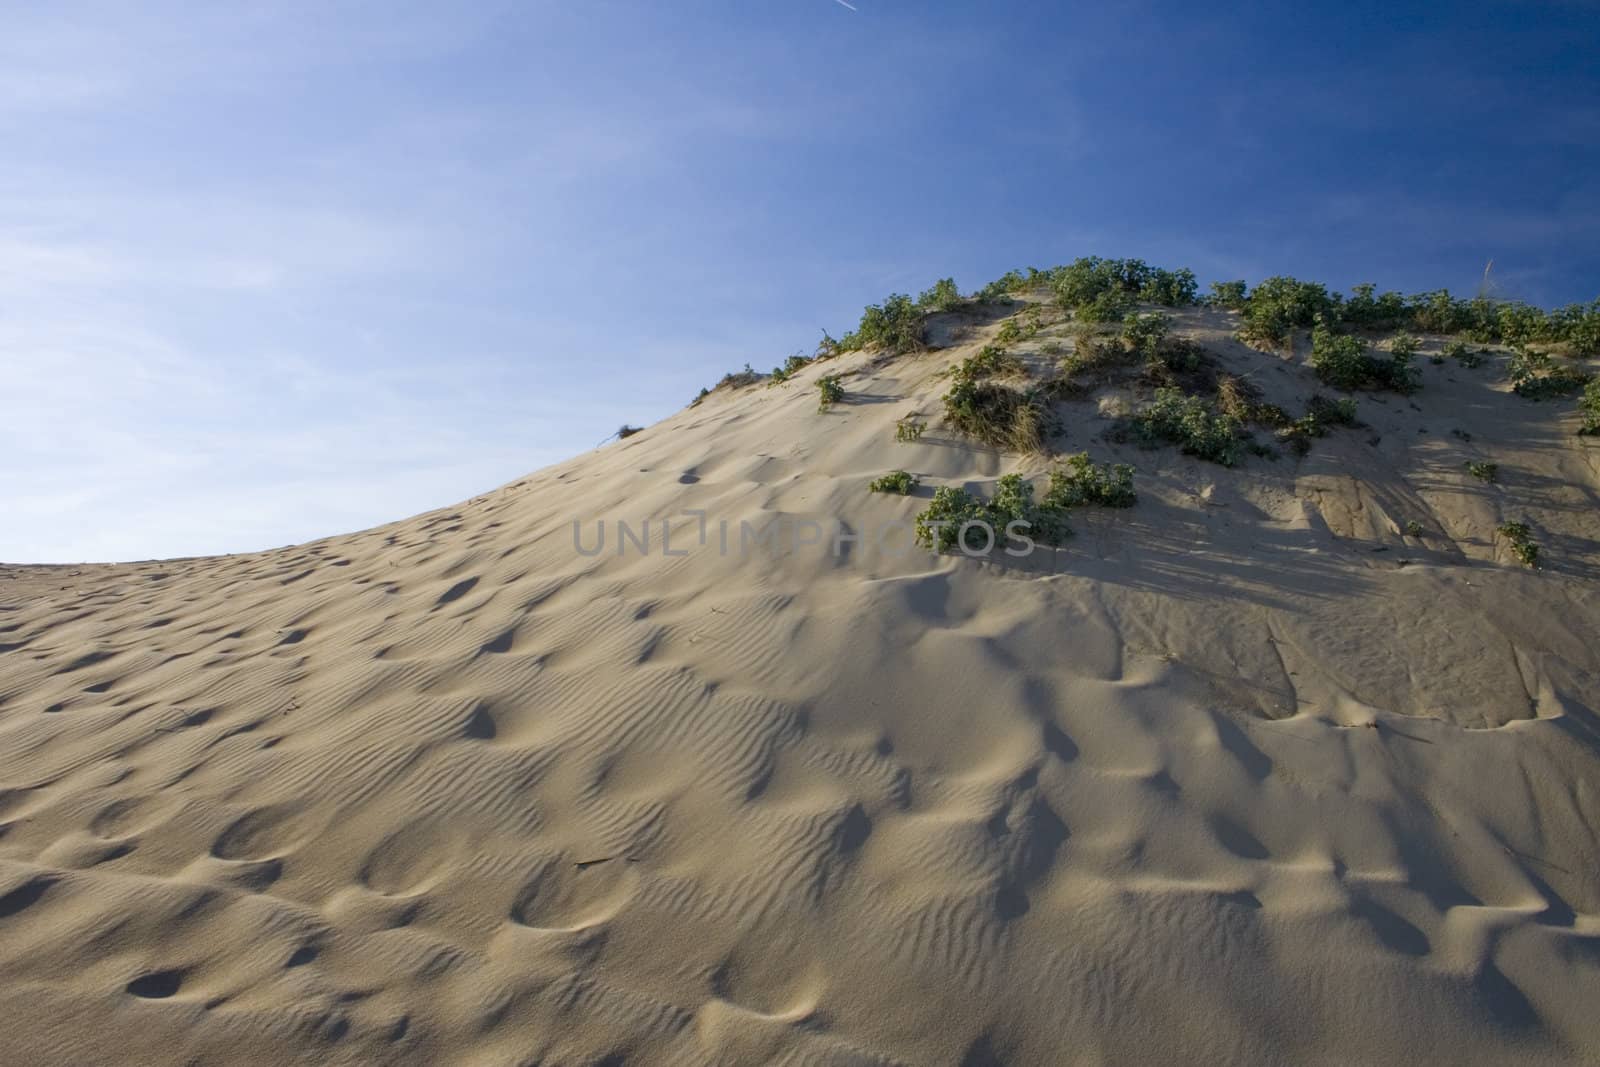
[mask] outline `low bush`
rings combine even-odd
[[[910,443],[918,442],[926,429],[926,424],[916,413],[904,417],[897,421],[895,436],[897,442]]]
[[[1551,331],[1568,344],[1573,354],[1582,357],[1600,356],[1600,298],[1587,305],[1573,304],[1551,313]]]
[[[1520,562],[1529,567],[1536,568],[1540,566],[1540,548],[1532,539],[1531,529],[1525,522],[1515,521],[1507,521],[1497,526],[1497,533],[1506,538],[1513,553]]]
[[[933,551],[944,552],[959,548],[972,554],[983,554],[1010,543],[1007,526],[1016,520],[1028,523],[1025,535],[1041,543],[1058,546],[1071,536],[1064,509],[1033,502],[1033,487],[1016,473],[999,478],[993,499],[986,503],[961,489],[947,486],[937,489],[929,505],[916,519],[915,536],[917,543]]]
[[[1404,532],[1406,536],[1415,537],[1421,537],[1425,531],[1423,524],[1419,521],[1415,520],[1408,520],[1404,527]]]
[[[1465,341],[1455,340],[1446,344],[1442,350],[1442,355],[1447,358],[1454,359],[1462,366],[1469,369],[1476,368],[1482,364],[1484,356],[1483,349],[1474,350]]]
[[[1022,362],[1002,347],[989,344],[952,370],[953,384],[943,399],[945,417],[958,432],[992,446],[1025,452],[1041,450],[1048,417],[1041,393],[1036,389],[1023,391],[986,380],[992,376],[1022,372]]]
[[[920,294],[916,306],[921,309],[943,312],[953,310],[964,302],[953,278],[947,278],[937,281],[932,287]]]
[[[1356,400],[1349,397],[1332,400],[1318,394],[1309,399],[1306,414],[1277,430],[1277,437],[1297,454],[1303,456],[1309,452],[1311,440],[1324,437],[1335,427],[1349,427],[1358,425]]]
[[[1474,477],[1487,483],[1497,483],[1498,466],[1496,463],[1487,461],[1469,461],[1466,465],[1467,471]]]
[[[1088,323],[1112,323],[1121,321],[1127,312],[1133,305],[1133,300],[1125,293],[1115,290],[1106,290],[1088,301],[1075,307],[1073,313],[1077,320]]]
[[[995,337],[996,343],[1002,345],[1012,344],[1024,340],[1026,336],[1023,328],[1016,319],[1007,319],[1001,326]]]
[[[1002,534],[1008,524],[1017,521],[1029,523],[1026,533],[1035,540],[1048,545],[1059,545],[1073,534],[1067,522],[1066,510],[1048,502],[1035,504],[1034,487],[1019,474],[1014,473],[998,478],[989,509],[996,523],[997,535]]]
[[[1189,269],[1173,271],[1151,267],[1138,259],[1109,259],[1093,256],[1079,259],[1038,276],[1052,285],[1058,303],[1084,321],[1118,322],[1127,308],[1137,301],[1177,307],[1196,303],[1197,281]]]
[[[845,396],[839,375],[825,375],[818,379],[819,401],[818,411],[825,414],[834,403],[838,402]]]
[[[1245,324],[1239,334],[1249,343],[1275,345],[1282,343],[1293,329],[1313,326],[1319,316],[1328,317],[1337,313],[1339,299],[1320,284],[1300,281],[1290,277],[1276,276],[1264,280],[1251,292],[1244,309]]]
[[[1233,310],[1241,310],[1246,306],[1248,298],[1246,282],[1242,280],[1213,282],[1205,302],[1212,306]]]
[[[1389,351],[1392,357],[1409,359],[1414,357],[1421,345],[1420,339],[1410,333],[1402,332],[1390,338],[1388,345]]]
[[[1531,342],[1552,339],[1547,332],[1544,313],[1539,309],[1522,303],[1506,303],[1498,306],[1496,317],[1496,331],[1501,342],[1513,346],[1524,345]]]
[[[869,491],[876,493],[886,493],[902,495],[909,495],[919,486],[919,479],[903,470],[895,470],[876,479],[869,484]]]
[[[992,376],[1021,373],[1024,369],[1023,365],[1017,357],[1001,345],[991,344],[983,347],[975,354],[966,358],[950,372],[955,379],[975,379]]]
[[[624,423],[615,434],[620,441],[643,431],[643,427],[634,426]]]
[[[1508,373],[1515,393],[1527,399],[1542,400],[1572,395],[1585,387],[1590,382],[1590,376],[1576,367],[1557,365],[1549,353],[1519,348],[1514,351],[1508,367]]]
[[[769,387],[778,385],[787,382],[795,374],[807,366],[812,362],[812,358],[799,354],[789,355],[783,364],[773,370],[769,376]]]
[[[917,543],[935,552],[948,552],[962,542],[964,523],[988,522],[987,506],[961,488],[943,486],[936,489],[930,504],[917,517],[915,523],[915,538]],[[981,548],[987,540],[986,536],[973,538],[972,531],[967,531],[966,547]]]
[[[992,304],[1010,302],[1010,293],[1022,291],[1027,288],[1027,279],[1019,272],[1013,270],[1008,272],[1000,278],[986,285],[976,293],[976,298],[979,302]]]
[[[1179,445],[1182,452],[1226,466],[1233,466],[1239,461],[1241,446],[1238,421],[1217,411],[1201,397],[1185,394],[1174,388],[1160,388],[1153,403],[1134,416],[1134,428],[1139,439],[1147,445],[1170,443]]]
[[[1124,343],[1132,352],[1147,360],[1156,360],[1163,342],[1168,338],[1172,319],[1165,314],[1154,312],[1133,315],[1124,320],[1121,336]]]
[[[1061,358],[1059,365],[1062,373],[1068,377],[1094,373],[1107,380],[1112,370],[1136,365],[1137,357],[1121,342],[1119,337],[1100,334],[1086,326],[1075,327],[1073,351]]]
[[[1011,542],[1006,530],[1012,522],[1025,522],[1028,526],[1019,532],[1042,544],[1060,545],[1073,534],[1067,519],[1071,508],[1085,506],[1129,508],[1138,500],[1133,487],[1133,467],[1123,464],[1094,464],[1086,452],[1071,456],[1050,474],[1048,491],[1042,501],[1034,501],[1034,487],[1015,472],[999,478],[992,498],[987,503],[955,487],[939,487],[928,507],[916,519],[916,541],[925,547],[942,552],[958,548],[980,555],[987,548],[1006,547]],[[963,541],[963,524],[979,524],[969,528]],[[880,481],[905,475],[897,471]]]
[[[898,355],[917,350],[922,346],[922,312],[908,295],[892,294],[880,305],[870,305],[865,309],[858,328],[838,341],[839,350],[850,351],[874,348],[881,348]]]
[[[1086,452],[1065,457],[1065,466],[1051,470],[1048,490],[1044,499],[1045,504],[1063,509],[1088,505],[1118,508],[1131,507],[1138,500],[1133,487],[1134,467],[1124,464],[1094,464]]]
[[[1143,379],[1154,386],[1179,386],[1192,393],[1211,392],[1216,386],[1216,363],[1201,345],[1185,338],[1169,338],[1160,342],[1144,363]]]
[[[1389,359],[1381,359],[1368,353],[1364,344],[1356,337],[1334,333],[1324,316],[1318,315],[1313,323],[1313,348],[1309,365],[1323,382],[1348,391],[1361,388],[1391,390],[1402,393],[1411,393],[1419,386],[1419,375],[1409,352],[1391,352]]]
[[[1353,296],[1343,303],[1341,314],[1342,321],[1350,327],[1373,330],[1397,329],[1410,323],[1412,316],[1404,297],[1400,293],[1391,291],[1375,296],[1376,287],[1369,283],[1352,287]]]
[[[1224,375],[1217,382],[1216,405],[1219,412],[1241,424],[1258,421],[1273,425],[1287,421],[1287,415],[1275,406],[1261,403],[1258,390],[1245,380],[1232,375]]]
[[[989,381],[960,376],[943,399],[945,417],[958,432],[990,446],[1025,452],[1041,450],[1048,417],[1040,398],[1034,394]]]
[[[1590,382],[1585,389],[1579,401],[1579,409],[1583,420],[1578,433],[1585,436],[1600,435],[1600,378]]]
[[[1171,307],[1193,306],[1197,301],[1197,281],[1193,272],[1185,268],[1173,272],[1154,267],[1139,290],[1139,298],[1142,302]]]

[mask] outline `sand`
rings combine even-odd
[[[1363,429],[1335,431],[1302,460],[1253,458],[1236,470],[1099,439],[1118,398],[1066,406],[1065,448],[1138,466],[1136,508],[1076,512],[1070,545],[1017,562],[807,545],[739,555],[737,524],[786,517],[864,533],[913,516],[939,484],[988,491],[1003,472],[1043,473],[1048,463],[958,442],[938,421],[939,374],[998,328],[950,318],[933,331],[954,346],[893,360],[849,354],[781,386],[726,390],[636,435],[451,508],[348,536],[257,554],[136,564],[0,568],[0,1060],[8,1065],[110,1063],[729,1064],[1563,1063],[1600,1061],[1600,508],[1600,440],[1575,438],[1570,406],[1510,396],[1497,359],[1477,370],[1424,363],[1416,397],[1363,396]],[[1245,349],[1228,313],[1189,310],[1178,323],[1289,408],[1315,391],[1302,359]],[[613,524],[677,515],[705,509],[707,545],[678,517],[671,550],[616,554]],[[1494,529],[1505,518],[1530,522],[1547,566],[1521,568]],[[868,494],[866,482],[897,467],[924,479],[915,498]],[[932,424],[920,443],[895,443],[894,420],[919,409]],[[817,413],[819,374],[843,374],[846,402]],[[612,538],[599,556],[575,550],[574,519],[591,549],[598,519]],[[1497,485],[1467,475],[1469,458],[1499,463]]]

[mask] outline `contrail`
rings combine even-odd
[[[847,1],[849,0],[836,0],[837,3],[853,11],[859,10],[852,4]]]

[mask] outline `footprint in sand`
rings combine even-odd
[[[576,861],[552,861],[530,879],[513,904],[509,918],[519,926],[550,932],[574,933],[598,927],[618,914],[635,892],[638,881],[634,863],[622,856]]]
[[[58,880],[49,876],[38,876],[3,894],[0,894],[0,920],[4,920],[21,913],[34,905],[45,896]]]
[[[371,890],[387,896],[401,896],[413,894],[429,887],[442,871],[451,866],[461,847],[461,837],[436,824],[424,822],[410,825],[388,836],[368,854],[359,874],[360,882]]]
[[[167,999],[176,995],[182,987],[186,972],[180,969],[171,969],[142,975],[130,981],[125,988],[126,992],[141,999]]]
[[[262,860],[286,854],[315,833],[323,820],[311,813],[292,805],[275,805],[255,809],[238,818],[223,831],[214,842],[211,851],[214,857],[229,860]]]

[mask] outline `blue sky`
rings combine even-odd
[[[852,325],[863,304],[952,275],[968,290],[1015,266],[1046,266],[1086,254],[1134,256],[1213,279],[1291,273],[1333,284],[1473,290],[1489,258],[1502,293],[1550,305],[1600,296],[1600,8],[1593,3],[1255,5],[978,3],[798,0],[758,3],[151,3],[7,4],[0,55],[0,559],[14,562],[141,558],[257,549],[355,529],[454,502],[591,447],[623,422],[653,422],[747,359],[761,369]]]

